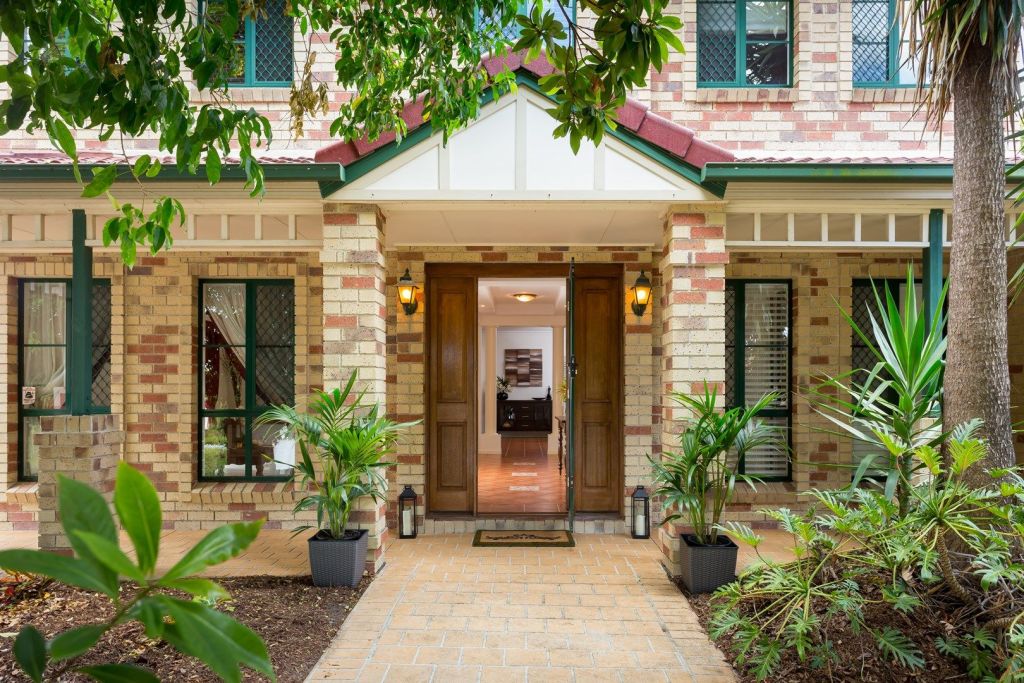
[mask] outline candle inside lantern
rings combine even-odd
[[[409,506],[404,508],[402,512],[403,516],[402,527],[403,531],[407,534],[411,533],[414,523],[414,512],[413,507]]]
[[[644,536],[646,533],[646,517],[642,512],[636,516],[636,522],[635,535],[640,536]]]

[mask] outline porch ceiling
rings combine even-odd
[[[652,246],[661,243],[664,217],[668,209],[668,204],[640,203],[531,203],[493,202],[442,204],[424,202],[386,205],[382,207],[386,218],[385,241],[388,247],[423,245],[558,245],[593,245]]]

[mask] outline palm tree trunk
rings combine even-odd
[[[993,50],[974,39],[965,51],[963,69],[953,85],[955,121],[952,249],[950,260],[949,319],[944,421],[947,429],[975,418],[984,419],[983,432],[991,444],[987,467],[1014,465],[1009,399],[1010,393],[1007,342],[1007,263],[1004,200],[1005,190],[1004,121],[1006,102],[1004,81],[992,70]],[[976,472],[975,482],[983,481]]]

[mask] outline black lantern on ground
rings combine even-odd
[[[631,534],[633,538],[650,538],[650,499],[648,493],[643,485],[638,485],[634,491],[631,498]]]
[[[418,287],[412,278],[407,267],[402,277],[398,281],[397,285],[399,302],[400,302],[406,315],[412,315],[418,310],[418,302],[416,299],[416,294]]]
[[[632,309],[635,315],[642,317],[650,301],[651,289],[651,281],[642,270],[632,289],[634,297],[632,304]]]
[[[399,494],[398,499],[399,508],[398,513],[399,538],[415,538],[417,534],[416,527],[416,511],[417,495],[410,485],[405,485],[403,491]]]

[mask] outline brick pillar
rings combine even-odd
[[[367,388],[365,399],[385,404],[386,388],[386,323],[385,266],[383,248],[383,219],[374,205],[326,204],[323,217],[324,240],[320,258],[323,268],[323,375],[325,389],[330,390],[344,385],[353,371],[359,370],[359,386]],[[352,522],[370,532],[366,569],[372,573],[382,569],[387,540],[386,505],[363,497],[351,517]]]
[[[112,498],[116,468],[124,435],[120,428],[117,416],[108,414],[85,416],[49,416],[41,418],[41,428],[34,438],[39,450],[38,492],[39,514],[39,548],[46,550],[69,551],[70,545],[60,525],[57,512],[57,473],[87,484],[99,490],[109,502]]]
[[[729,259],[725,246],[725,216],[720,205],[699,205],[675,207],[666,220],[661,266],[662,296],[662,440],[664,450],[675,450],[680,430],[677,420],[684,415],[667,397],[670,392],[701,393],[706,380],[711,387],[717,385],[722,396],[725,378],[725,267]],[[678,575],[679,529],[660,526],[656,538],[666,557],[666,566],[673,575]]]

